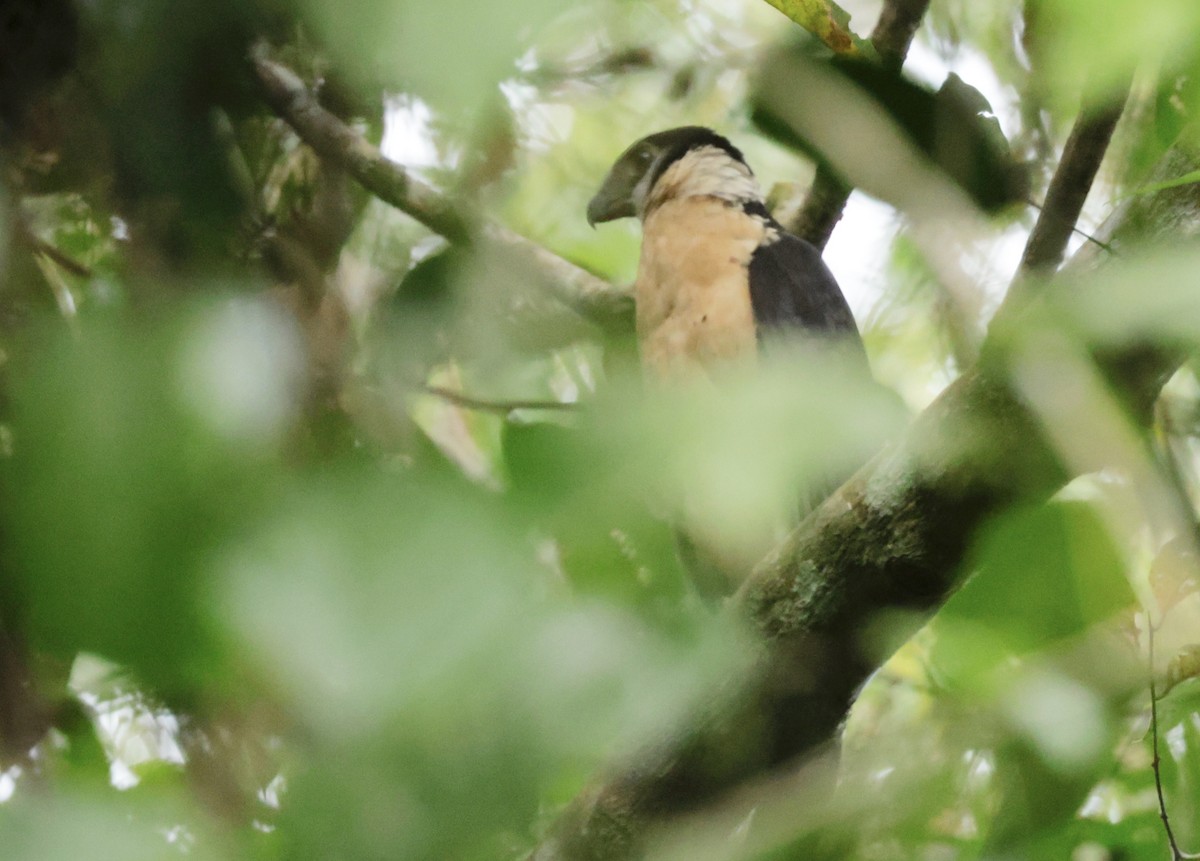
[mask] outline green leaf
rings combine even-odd
[[[64,332],[39,331],[13,367],[14,454],[1,466],[8,491],[2,516],[12,551],[2,585],[24,618],[33,646],[66,659],[83,649],[128,666],[166,698],[187,697],[203,679],[220,674],[218,649],[198,601],[205,558],[268,496],[269,479],[297,401],[298,342],[288,323],[267,305],[235,301],[156,321],[156,325],[95,320],[73,339]]]
[[[1133,596],[1124,574],[1123,561],[1098,514],[1086,503],[1060,502],[1010,513],[989,526],[972,555],[975,573],[941,610],[935,623],[937,638],[930,659],[945,682],[973,689],[987,688],[994,680],[992,675],[1010,659],[1044,649],[1109,618],[1132,603]]]
[[[837,54],[852,56],[859,55],[873,57],[876,53],[871,45],[858,37],[850,28],[850,14],[837,4],[826,0],[766,0],[769,4],[818,38]]]
[[[495,84],[513,72],[515,59],[526,49],[527,34],[561,10],[561,6],[548,0],[519,0],[507,3],[481,3],[470,0],[395,3],[382,0],[361,0],[333,5],[315,0],[306,0],[305,6],[309,19],[337,57],[338,66],[354,75],[361,82],[385,81],[390,87],[416,93],[457,115],[479,111],[495,92]]]
[[[1171,179],[1153,183],[1148,183],[1128,192],[1128,195],[1147,195],[1166,190],[1200,182],[1200,170],[1189,172]]]
[[[734,671],[740,656],[732,632],[713,627],[685,640],[611,603],[544,599],[554,575],[538,563],[525,521],[499,496],[445,475],[413,471],[400,476],[355,470],[326,473],[293,483],[285,499],[216,560],[215,617],[267,689],[302,726],[304,768],[290,774],[279,834],[293,857],[473,857],[491,847],[496,832],[523,827],[535,812],[542,788],[613,751],[639,748],[653,730],[678,720],[706,694],[712,681]]]
[[[1078,104],[1077,96],[1081,83],[1095,94],[1120,95],[1135,71],[1143,66],[1148,56],[1153,57],[1159,73],[1165,80],[1184,70],[1195,54],[1195,34],[1200,24],[1200,6],[1188,0],[1114,0],[1104,6],[1104,14],[1096,15],[1096,6],[1088,0],[1039,0],[1032,8],[1025,40],[1035,55],[1033,67],[1054,107],[1066,112],[1074,112]]]

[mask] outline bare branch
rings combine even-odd
[[[884,5],[871,36],[871,41],[885,66],[897,70],[902,66],[914,36],[929,6],[929,0],[891,0]]]
[[[827,245],[834,229],[841,218],[852,189],[843,182],[828,168],[822,164],[817,167],[812,184],[800,208],[788,226],[789,231],[805,239],[822,251]]]
[[[1018,270],[1018,279],[1039,272],[1054,271],[1063,260],[1067,245],[1102,162],[1117,123],[1123,111],[1128,88],[1125,97],[1098,108],[1081,112],[1065,144],[1063,154],[1050,185],[1038,219],[1028,239]]]
[[[285,66],[268,58],[265,46],[259,45],[253,50],[251,60],[267,102],[316,153],[343,168],[368,191],[455,243],[480,237],[495,244],[531,269],[558,299],[595,322],[609,326],[614,320],[628,320],[632,302],[627,293],[503,226],[492,223],[477,224],[440,192],[413,176],[320,105],[299,77]]]
[[[1159,809],[1159,813],[1172,855],[1172,861],[1189,861],[1200,858],[1200,853],[1192,853],[1182,850],[1172,827],[1166,803],[1161,770],[1158,712],[1159,695],[1155,676],[1156,670],[1154,665],[1155,655],[1154,647],[1156,624],[1148,610],[1146,614],[1147,624],[1148,661],[1150,674],[1149,683],[1152,754],[1152,767]]]

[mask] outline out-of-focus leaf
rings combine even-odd
[[[575,551],[597,563],[602,551],[621,552],[624,538],[632,538],[630,562],[662,559],[668,554],[663,541],[637,525],[646,512],[686,530],[690,538],[745,573],[773,547],[806,506],[844,480],[903,426],[906,416],[894,395],[866,379],[859,364],[816,352],[771,357],[755,369],[732,370],[727,377],[646,390],[640,381],[613,385],[582,414],[576,432],[510,429],[514,444],[537,447],[519,457],[518,480],[530,484],[529,502],[546,510],[561,530],[568,564]],[[648,577],[674,578],[668,568],[650,564]],[[619,569],[596,565],[609,576]]]
[[[1200,8],[1187,0],[1164,0],[1148,3],[1137,0],[1118,0],[1106,6],[1103,15],[1095,15],[1096,8],[1086,0],[1038,0],[1032,7],[1026,41],[1035,56],[1033,68],[1042,81],[1044,94],[1052,96],[1056,108],[1074,110],[1075,96],[1083,85],[1094,91],[1117,93],[1149,55],[1169,74],[1176,72],[1194,55],[1196,29],[1200,26]]]
[[[216,669],[214,643],[196,597],[202,561],[257,508],[267,487],[263,484],[298,404],[298,339],[286,320],[264,304],[241,301],[146,325],[98,321],[84,328],[77,341],[49,331],[39,331],[37,347],[14,368],[14,454],[4,465],[7,493],[3,515],[8,542],[4,592],[24,616],[33,645],[67,658],[84,649],[125,664],[167,697],[182,695]]]
[[[1187,799],[1195,799],[1200,791],[1200,711],[1193,711],[1181,725],[1183,739],[1172,739],[1182,754],[1179,758],[1179,780],[1173,796],[1173,813],[1172,824],[1177,830],[1178,837],[1185,846],[1195,846],[1200,840],[1200,811],[1196,805],[1187,803]]]
[[[1086,275],[1068,272],[1047,305],[1055,312],[1062,314],[1097,346],[1118,347],[1139,344],[1155,344],[1167,348],[1187,348],[1196,344],[1200,325],[1200,299],[1193,288],[1196,270],[1200,265],[1200,250],[1185,244],[1126,256]],[[1027,326],[1024,322],[1014,321],[1013,335],[1020,338],[1020,330]]]
[[[5,835],[5,855],[23,861],[57,861],[68,858],[86,858],[98,861],[157,861],[177,857],[195,858],[204,861],[228,857],[234,846],[221,846],[206,829],[205,821],[193,815],[196,807],[173,793],[159,793],[153,796],[118,796],[59,791],[51,795],[31,793],[0,806],[0,828]]]
[[[546,21],[562,8],[549,0],[525,0],[504,4],[475,3],[470,0],[452,0],[438,4],[423,2],[397,4],[380,0],[363,0],[335,5],[309,0],[304,4],[312,21],[339,59],[339,66],[355,73],[361,81],[385,81],[389,87],[417,92],[438,106],[456,112],[478,110],[488,101],[498,81],[512,72],[515,58],[525,49],[523,36]]]
[[[103,47],[88,53],[87,82],[74,106],[75,114],[98,119],[102,132],[81,143],[69,158],[83,161],[111,157],[115,191],[146,234],[154,234],[161,250],[179,262],[212,264],[214,256],[223,257],[248,203],[237,188],[227,144],[218,133],[214,115],[219,109],[239,117],[258,106],[256,94],[245,70],[245,54],[252,39],[275,33],[280,18],[273,3],[190,0],[167,4],[148,0],[102,0],[79,6],[85,43]]]
[[[359,473],[324,475],[295,486],[287,501],[218,562],[222,574],[216,609],[243,651],[309,730],[306,763],[291,779],[280,836],[298,857],[320,857],[337,846],[352,856],[471,857],[501,829],[520,829],[535,810],[543,785],[554,782],[565,764],[598,762],[604,753],[643,744],[651,731],[679,719],[714,678],[733,671],[738,653],[727,631],[681,640],[616,607],[539,599],[552,573],[539,568],[525,523],[497,497],[471,485],[433,475],[388,476]]]
[[[837,4],[826,0],[766,0],[769,4],[818,38],[837,54],[873,56],[875,52],[872,46],[858,37],[849,26],[850,14]]]
[[[682,619],[684,586],[672,530],[647,499],[628,499],[626,505],[596,506],[597,499],[583,489],[604,479],[604,464],[597,459],[587,430],[549,422],[509,422],[505,424],[503,442],[505,463],[514,503],[529,509],[552,541],[556,564],[581,594],[605,597],[664,621]]]
[[[1000,705],[1015,736],[1019,737],[1034,750],[1045,767],[1078,779],[1081,774],[1086,775],[1108,756],[1113,740],[1113,729],[1116,724],[1101,693],[1064,674],[1030,667],[1011,680],[1001,693]]]
[[[1176,685],[1188,680],[1200,678],[1200,644],[1196,644],[1177,653],[1172,659],[1167,680],[1168,685]]]
[[[1160,732],[1164,733],[1168,730],[1187,722],[1200,714],[1200,678],[1191,678],[1177,682],[1175,686],[1166,691],[1160,689],[1158,693],[1160,698],[1158,705]]]
[[[1038,750],[1020,737],[1011,739],[998,750],[996,756],[996,811],[984,844],[983,857],[1018,857],[1043,858],[1062,857],[1048,853],[1050,846],[1059,853],[1076,813],[1101,770],[1098,758],[1087,769],[1066,771],[1049,765]]]
[[[974,574],[944,607],[935,623],[937,634],[931,657],[939,675],[947,684],[985,690],[994,680],[993,673],[1011,659],[1048,646],[1105,621],[1134,601],[1125,575],[1122,559],[1098,515],[1084,503],[1055,503],[1039,508],[1013,512],[990,526],[972,555]]]
[[[861,185],[869,192],[879,194],[868,176],[854,175],[852,162],[845,162],[844,145],[833,149],[813,137],[813,125],[822,122],[837,128],[857,129],[856,139],[844,141],[846,146],[885,148],[877,134],[862,139],[870,122],[900,129],[912,145],[984,210],[993,213],[1027,197],[1029,185],[1027,169],[1015,160],[989,104],[980,92],[952,73],[936,93],[870,60],[835,57],[827,61],[813,56],[805,46],[795,45],[774,50],[763,63],[752,98],[752,120],[765,134],[822,162],[851,185]],[[796,95],[796,88],[817,89],[819,95],[801,100]],[[849,84],[841,89],[831,84]]]
[[[1135,193],[1144,195],[1151,194],[1168,189],[1175,188],[1200,182],[1200,171],[1193,171],[1168,180],[1151,183],[1138,187],[1135,191]]]
[[[1167,697],[1168,706],[1160,709],[1158,730],[1160,767],[1162,786],[1173,830],[1181,847],[1186,849],[1200,842],[1200,811],[1192,801],[1200,790],[1200,712],[1194,710],[1197,698],[1193,690],[1190,697]],[[1189,698],[1193,710],[1189,713],[1181,708]],[[1143,743],[1151,742],[1148,732]]]

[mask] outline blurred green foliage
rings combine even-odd
[[[633,278],[639,238],[635,224],[588,230],[583,207],[614,155],[641,134],[683,123],[707,123],[734,137],[765,184],[808,182],[806,156],[753,131],[749,95],[762,58],[797,29],[765,3],[594,0],[569,8],[547,3],[104,2],[6,3],[0,22],[0,117],[6,169],[0,287],[0,830],[5,858],[524,858],[556,813],[607,764],[627,761],[710,709],[731,680],[749,676],[758,644],[722,609],[700,599],[679,565],[674,527],[682,524],[751,565],[773,547],[806,495],[886,449],[968,361],[970,342],[998,301],[1032,214],[1006,212],[957,261],[978,289],[964,298],[946,287],[943,267],[899,218],[869,234],[849,211],[850,252],[829,252],[861,322],[878,384],[813,354],[780,355],[709,385],[648,392],[624,337],[582,320],[537,289],[534,276],[484,244],[454,246],[373,200],[305,147],[262,103],[245,56],[260,38],[314,87],[328,109],[467,207],[620,284]],[[931,621],[884,614],[863,632],[863,646],[882,663],[846,722],[841,790],[815,813],[780,784],[762,802],[784,825],[756,844],[750,822],[707,849],[735,858],[1164,858],[1148,737],[1144,657],[1149,602],[1175,685],[1161,702],[1162,782],[1179,839],[1200,849],[1200,697],[1188,650],[1200,640],[1200,589],[1190,562],[1159,576],[1161,535],[1109,517],[1123,477],[1098,472],[1047,503],[1004,512],[976,536],[963,565],[964,586]],[[914,49],[921,92],[938,90],[951,70],[988,92],[1009,144],[1030,165],[1037,198],[1080,98],[1145,74],[1084,221],[1089,229],[1117,203],[1179,176],[1154,174],[1169,147],[1194,142],[1200,10],[1193,2],[1041,2],[935,3]],[[1037,313],[1101,354],[1120,344],[1193,351],[1198,327],[1195,248],[1143,249],[1135,236],[1105,274],[1072,275]],[[1180,451],[1180,490],[1196,498],[1197,387],[1180,374],[1159,431]],[[1073,418],[1080,439],[1112,441],[1103,416],[1081,408]],[[866,36],[875,5],[844,3],[856,35]],[[877,257],[874,280],[851,284],[840,268]],[[430,386],[464,392],[476,406],[439,396]],[[1113,448],[1115,462],[1149,456]]]

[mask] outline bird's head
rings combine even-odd
[[[610,170],[600,189],[588,204],[587,215],[590,225],[627,217],[643,218],[668,199],[689,196],[710,196],[740,202],[761,199],[758,186],[740,151],[724,137],[705,127],[685,126],[652,134],[636,142],[624,151]]]

